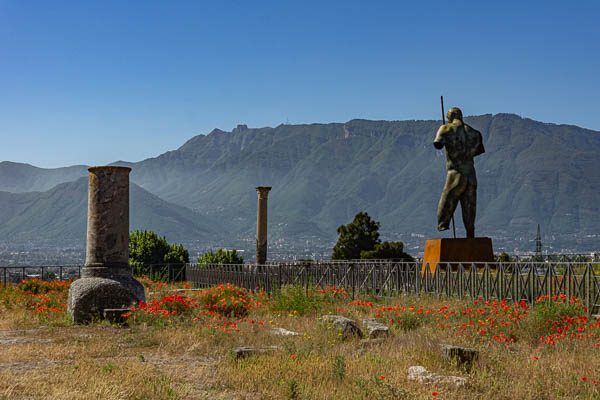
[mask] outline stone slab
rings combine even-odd
[[[238,347],[233,350],[234,358],[237,359],[245,358],[253,355],[258,354],[268,353],[281,350],[276,346],[257,347],[249,346],[241,346],[243,347]]]
[[[430,239],[426,240],[422,269],[422,273],[425,273],[426,266],[429,266],[430,272],[434,272],[437,267],[437,263],[449,262],[450,263],[460,263],[458,262],[469,263],[478,262],[482,263],[494,261],[492,242],[491,238],[485,237],[480,237],[476,238],[452,238]]]

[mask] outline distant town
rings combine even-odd
[[[83,244],[69,243],[61,247],[40,243],[32,242],[23,244],[0,243],[0,266],[42,266],[83,264],[85,260],[85,248]],[[268,261],[313,260],[326,260],[330,258],[336,239],[327,240],[314,236],[289,241],[284,238],[272,240],[268,243]],[[597,247],[600,235],[573,235],[542,236],[542,254],[580,254],[589,255],[596,254],[600,251]],[[192,241],[182,243],[190,254],[190,261],[193,262],[206,251],[220,248],[237,250],[247,264],[255,261],[255,237],[240,237],[233,240],[218,239],[211,243]],[[493,236],[494,253],[499,254],[504,252],[510,255],[521,256],[533,255],[536,247],[536,235],[512,237],[507,236]],[[431,236],[420,233],[403,234],[381,231],[381,240],[403,242],[407,253],[418,258],[423,255],[425,239]],[[439,237],[450,237],[447,232]]]

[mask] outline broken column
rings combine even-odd
[[[111,166],[89,167],[89,178],[86,261],[81,273],[81,278],[72,283],[69,291],[68,308],[75,323],[85,323],[97,318],[103,318],[104,309],[128,308],[145,300],[144,288],[133,276],[129,261],[129,178],[130,168]]]
[[[272,187],[255,187],[258,194],[257,221],[256,246],[256,264],[261,265],[265,264],[267,260],[267,218],[268,198],[268,194]]]

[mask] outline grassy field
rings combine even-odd
[[[588,319],[578,300],[564,298],[540,299],[535,307],[499,301],[465,300],[421,297],[371,298],[367,296],[353,301],[342,289],[330,288],[313,291],[306,296],[302,288],[288,287],[272,297],[262,292],[250,293],[235,287],[224,285],[201,291],[171,291],[185,288],[187,284],[167,285],[143,279],[149,302],[132,309],[125,327],[98,322],[85,326],[72,325],[66,309],[69,282],[46,283],[35,280],[0,288],[0,399],[431,399],[600,399],[600,322]],[[381,343],[367,342],[358,338],[343,339],[340,332],[321,320],[322,315],[344,315],[358,322],[363,318],[375,318],[390,327],[391,335]],[[457,367],[456,362],[446,360],[439,350],[439,343],[475,347],[481,354],[470,371]],[[418,364],[437,375],[467,377],[466,385],[458,387],[450,383],[420,383],[407,378],[407,369]],[[231,351],[238,346],[277,346],[279,350],[236,360]],[[301,333],[297,336],[275,335],[275,326]]]

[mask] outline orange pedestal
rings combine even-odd
[[[435,271],[437,264],[434,263],[449,262],[455,263],[462,262],[466,263],[479,262],[493,262],[494,258],[491,238],[483,237],[478,238],[454,238],[428,239],[426,242],[422,268],[424,274],[427,263],[430,263],[429,266],[431,272]]]

